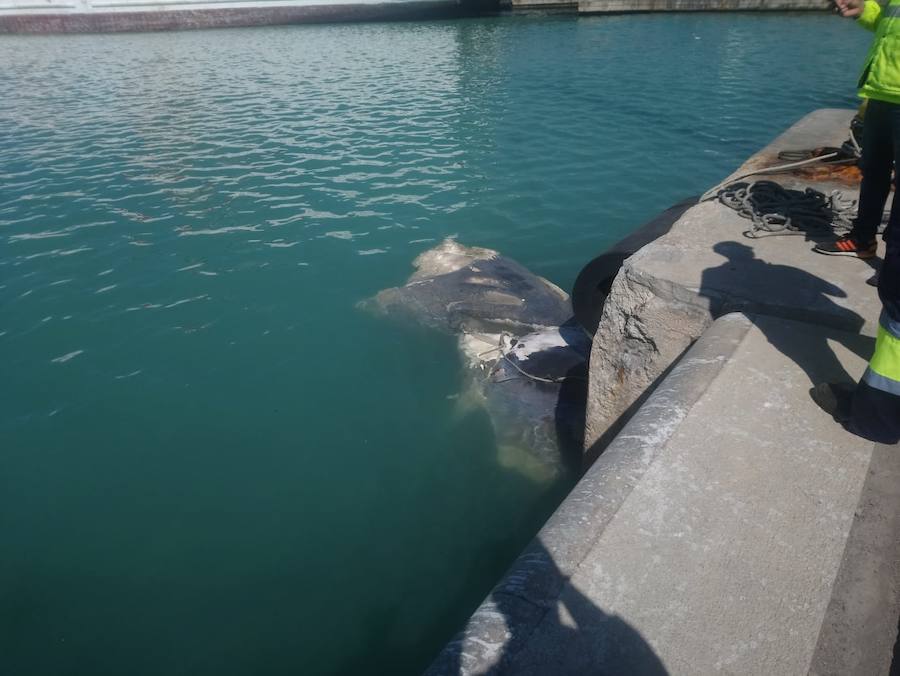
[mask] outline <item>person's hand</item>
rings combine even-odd
[[[857,18],[863,12],[864,0],[834,0],[835,11],[841,14],[841,16],[848,18]]]

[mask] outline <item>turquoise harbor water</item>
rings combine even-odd
[[[164,34],[0,39],[0,660],[0,673],[12,675],[305,674],[417,674],[466,617],[563,496],[572,482],[539,483],[497,455],[489,419],[458,399],[462,378],[452,338],[392,325],[355,309],[356,302],[406,279],[413,258],[445,237],[501,250],[567,289],[587,260],[671,203],[706,189],[801,115],[817,107],[854,105],[852,90],[868,36],[847,23],[822,15],[707,14],[586,19],[522,17],[451,22],[300,27]]]

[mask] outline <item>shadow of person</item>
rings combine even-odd
[[[739,242],[725,241],[714,245],[713,250],[727,259],[721,265],[703,270],[699,294],[709,299],[714,317],[735,311],[747,312],[752,318],[755,313],[807,322],[840,330],[834,331],[825,330],[811,334],[805,331],[802,337],[791,332],[770,330],[765,322],[754,321],[772,345],[802,368],[814,385],[824,380],[854,382],[829,345],[829,340],[836,340],[863,359],[869,359],[875,341],[854,335],[849,340],[847,332],[857,334],[865,322],[859,314],[834,302],[833,298],[847,298],[846,293],[841,288],[806,271],[792,266],[773,264],[756,257],[752,248]],[[792,297],[790,302],[784,301],[787,296]]]
[[[621,674],[640,676],[663,676],[668,673],[660,659],[638,630],[621,617],[604,611],[566,578],[540,539],[536,538],[516,561],[511,569],[469,621],[463,632],[450,642],[426,672],[426,676],[502,675],[519,676],[611,676]]]
[[[588,366],[587,360],[570,368],[559,386],[559,391],[553,413],[556,434],[558,442],[561,464],[572,477],[579,477],[583,469],[583,454],[588,385]]]

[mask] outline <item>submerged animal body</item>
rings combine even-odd
[[[362,305],[385,316],[400,318],[457,335],[459,348],[470,377],[470,386],[491,417],[501,461],[533,477],[549,478],[567,470],[577,471],[581,462],[587,375],[586,362],[590,349],[590,337],[570,319],[572,315],[568,295],[550,282],[534,274],[520,264],[491,250],[464,246],[451,239],[420,255],[414,262],[416,270],[404,286],[386,289]]]

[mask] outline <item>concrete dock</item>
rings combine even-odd
[[[139,32],[296,24],[371,21],[395,21],[452,18],[475,15],[496,10],[496,0],[327,0],[166,0],[159,2],[139,0],[8,0],[0,3],[0,34],[33,34]]]
[[[583,14],[615,14],[653,12],[767,11],[826,11],[830,9],[830,0],[509,0],[509,6],[515,10],[545,10]]]
[[[876,445],[848,433],[812,402],[807,391],[818,381],[856,381],[872,351],[879,305],[873,288],[865,283],[873,269],[864,261],[818,256],[805,236],[746,239],[747,221],[716,201],[689,209],[666,235],[629,258],[617,277],[595,340],[590,379],[589,436],[604,452],[500,583],[431,667],[428,674],[888,674],[900,611],[900,448]],[[774,164],[777,151],[840,144],[853,111],[824,110],[808,116],[737,171]],[[789,186],[853,192],[854,187],[783,174],[778,180]]]

